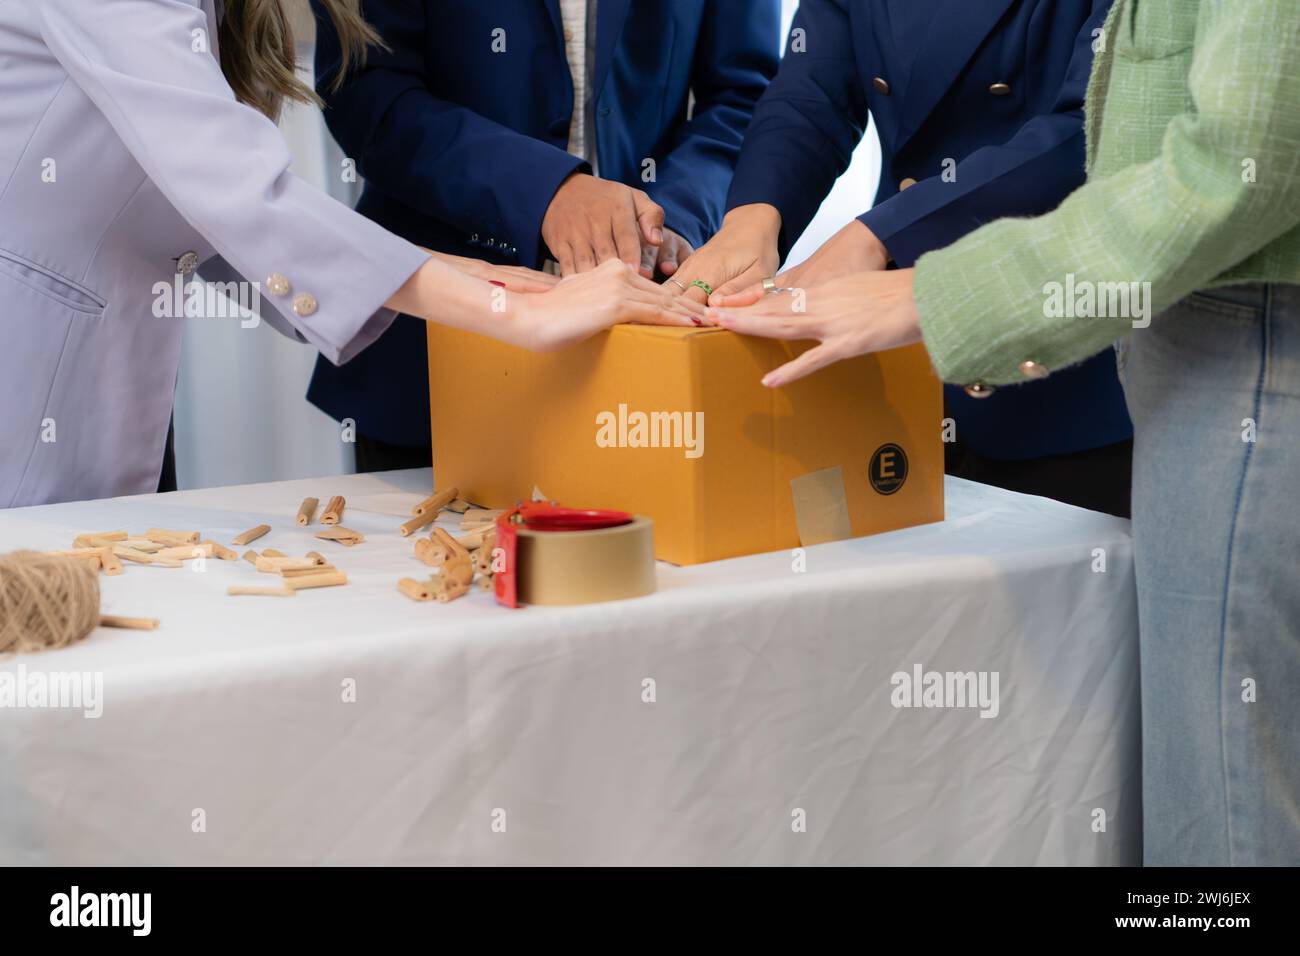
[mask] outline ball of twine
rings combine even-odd
[[[0,654],[29,652],[65,646],[85,637],[98,623],[100,603],[98,575],[91,561],[70,557],[45,555],[29,550],[0,556]]]

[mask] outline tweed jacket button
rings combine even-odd
[[[199,264],[199,258],[196,252],[191,251],[187,251],[176,259],[177,269],[180,274],[189,275],[193,273],[197,268]]]
[[[279,273],[273,273],[266,279],[266,285],[267,289],[272,295],[281,297],[287,294],[290,290],[290,285],[286,277]]]
[[[1019,370],[1026,378],[1033,379],[1041,379],[1045,378],[1050,374],[1050,370],[1046,367],[1038,363],[1031,360],[1027,360],[1019,364]]]
[[[991,396],[996,389],[988,384],[978,381],[967,385],[964,389],[965,393],[972,398],[979,399],[983,399]]]
[[[1003,81],[989,85],[988,92],[995,96],[1005,96],[1011,94],[1011,86]]]
[[[891,92],[891,85],[882,77],[877,76],[873,79],[872,84],[877,91],[883,95],[889,96]]]
[[[899,185],[900,192],[908,189],[917,184],[917,180],[913,178],[909,177],[902,180]]]

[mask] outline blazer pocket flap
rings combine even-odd
[[[0,248],[0,273],[36,291],[77,311],[93,314],[102,313],[107,305],[106,300],[84,286],[56,272],[9,251]]]

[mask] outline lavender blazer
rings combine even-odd
[[[168,312],[174,298],[158,294],[162,285],[210,280],[260,283],[261,320],[315,347],[330,360],[341,364],[379,336],[395,316],[381,305],[425,262],[426,254],[292,176],[287,146],[273,122],[237,102],[219,67],[217,36],[218,0],[0,0],[0,507],[149,492],[157,486],[176,379],[183,322]],[[233,335],[252,321],[228,318]]]

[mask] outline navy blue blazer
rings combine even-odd
[[[391,50],[372,50],[366,65],[333,91],[339,60],[339,38],[317,4],[317,83],[329,128],[366,181],[358,211],[413,242],[436,250],[506,264],[540,267],[547,256],[540,230],[547,208],[564,178],[589,166],[566,152],[574,99],[558,0],[367,0],[364,12]],[[665,210],[665,224],[698,248],[719,228],[728,186],[753,109],[778,67],[780,40],[779,0],[598,0],[593,95],[599,175],[642,189]],[[307,398],[336,419],[352,418],[363,436],[415,447],[430,441],[424,322],[401,316],[384,336],[343,367],[319,359]],[[643,162],[655,159],[654,181],[643,181]],[[494,51],[494,37],[505,42],[504,52]]]
[[[781,211],[783,256],[807,226],[862,137],[869,115],[874,118],[882,146],[882,178],[873,208],[859,217],[882,240],[897,267],[908,268],[925,252],[946,246],[987,222],[1009,216],[1035,216],[1049,212],[1085,181],[1083,105],[1094,49],[1110,0],[801,0],[782,67],[754,113],[726,206],[768,202]],[[999,388],[990,398],[973,399],[953,385],[945,390],[947,413],[957,421],[957,439],[986,457],[1015,460],[1087,450],[1131,438],[1132,431],[1111,350],[1039,382]]]

